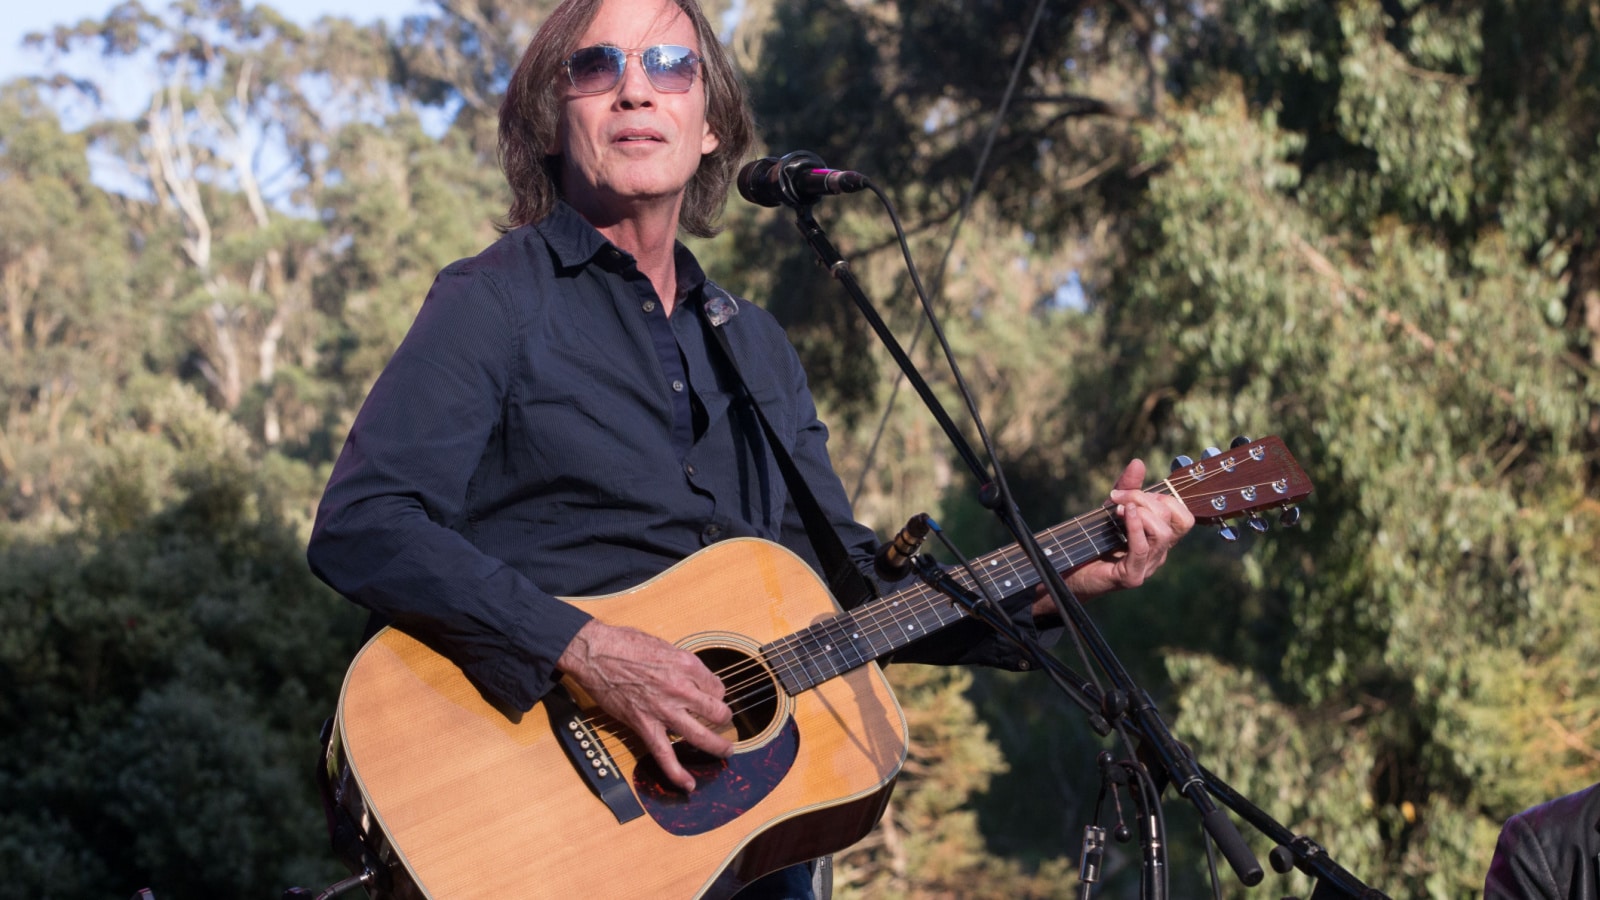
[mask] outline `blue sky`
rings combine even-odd
[[[47,31],[57,24],[73,24],[85,18],[103,18],[117,3],[113,0],[6,0],[4,14],[0,16],[0,83],[25,74],[36,74],[44,70],[47,60],[46,53],[25,49],[20,45],[25,34],[35,31]],[[340,15],[363,22],[384,18],[395,21],[408,14],[422,11],[427,7],[422,0],[268,0],[267,4],[299,22],[308,24],[324,15]],[[166,10],[166,0],[145,0],[145,6],[158,12]],[[72,72],[92,75],[92,70],[80,67],[91,63],[84,61],[73,65]]]
[[[140,60],[120,60],[113,64],[99,57],[96,52],[78,53],[69,58],[52,60],[50,51],[22,48],[23,37],[33,31],[47,32],[56,25],[72,25],[84,19],[101,19],[118,4],[118,0],[2,0],[5,15],[0,15],[0,83],[25,75],[49,74],[58,71],[94,81],[103,89],[105,106],[97,109],[72,92],[56,93],[54,104],[67,128],[76,129],[99,117],[127,118],[139,115],[157,85],[156,74]],[[296,21],[308,25],[324,15],[340,15],[363,23],[383,18],[397,23],[402,17],[430,9],[427,0],[268,0],[267,4]],[[90,165],[97,183],[109,190],[120,191],[130,189],[122,168],[90,153]],[[142,0],[147,9],[165,13],[169,0]]]

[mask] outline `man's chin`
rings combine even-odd
[[[681,202],[684,187],[658,184],[643,183],[599,187],[584,195],[569,196],[567,200],[595,226],[603,227],[662,209],[676,209]]]

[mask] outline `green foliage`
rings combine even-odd
[[[315,306],[325,318],[315,367],[305,373],[306,391],[323,391],[311,399],[323,416],[355,409],[410,324],[438,269],[448,261],[474,254],[494,238],[490,220],[506,207],[506,189],[497,172],[481,164],[455,132],[440,141],[427,134],[414,114],[398,114],[380,123],[353,123],[340,130],[328,147],[330,167],[343,174],[320,198],[338,254],[336,264],[320,269],[314,287]],[[330,459],[337,450],[348,421],[323,419],[311,436],[320,443],[315,458]]]
[[[303,563],[303,528],[282,517],[285,485],[253,457],[245,434],[184,388],[151,384],[139,405],[144,428],[116,434],[89,479],[78,529],[46,535],[13,527],[0,543],[0,670],[8,687],[0,713],[6,764],[0,777],[0,804],[10,821],[0,845],[6,873],[3,896],[97,896],[149,886],[174,896],[247,896],[299,882],[322,883],[336,874],[327,853],[312,779],[319,723],[330,711],[359,620],[350,607],[313,579]]]
[[[1498,824],[1511,812],[1600,778],[1595,641],[1600,460],[1600,21],[1590,0],[1244,0],[1046,5],[1008,107],[1000,104],[1036,5],[749,0],[729,22],[767,144],[871,173],[902,209],[916,256],[1026,517],[1039,528],[1097,505],[1126,458],[1190,454],[1237,434],[1281,434],[1317,486],[1300,529],[1223,547],[1197,534],[1139,596],[1098,600],[1091,610],[1117,651],[1209,768],[1391,896],[1475,895]],[[250,896],[331,877],[308,769],[356,628],[350,608],[313,583],[300,556],[311,505],[351,418],[441,266],[488,243],[506,198],[493,162],[496,96],[546,4],[439,3],[393,29],[330,18],[303,30],[268,7],[212,0],[148,10],[133,4],[42,38],[155,72],[149,114],[68,131],[56,111],[63,80],[0,87],[0,672],[1,677],[0,865],[15,896],[99,896],[148,884],[179,896]],[[1094,812],[1096,737],[1036,678],[912,669],[893,672],[913,730],[912,756],[883,827],[840,859],[845,896],[1072,896],[1076,834]],[[766,304],[788,325],[834,428],[832,450],[862,519],[884,530],[927,508],[970,556],[1006,540],[847,300],[779,213],[734,205],[724,236],[696,248],[717,280]],[[818,215],[898,334],[909,340],[921,316],[881,213],[862,195],[819,204]],[[1178,895],[1208,890],[1187,810],[1168,803]],[[1106,896],[1134,896],[1137,857],[1114,846]],[[960,404],[925,335],[913,349],[949,409]],[[116,168],[117,193],[98,187],[89,152]]]
[[[1569,353],[1575,338],[1549,313],[1570,303],[1574,271],[1551,263],[1485,209],[1475,147],[1486,127],[1471,86],[1482,77],[1479,8],[1408,7],[1402,21],[1374,2],[1339,4],[1340,42],[1320,45],[1340,61],[1323,128],[1336,128],[1349,148],[1334,162],[1308,159],[1318,129],[1284,131],[1276,105],[1255,109],[1229,78],[1148,134],[1148,148],[1164,163],[1137,213],[1146,262],[1122,276],[1110,326],[1122,363],[1113,376],[1133,387],[1125,406],[1150,436],[1269,430],[1283,433],[1317,483],[1305,536],[1264,543],[1247,570],[1251,591],[1284,597],[1292,626],[1281,665],[1258,660],[1253,673],[1179,657],[1172,662],[1186,731],[1210,758],[1237,760],[1279,742],[1237,715],[1272,701],[1271,718],[1293,720],[1285,761],[1253,763],[1247,776],[1262,796],[1278,797],[1324,843],[1366,862],[1366,877],[1400,895],[1458,897],[1478,889],[1498,822],[1516,809],[1594,781],[1597,771],[1587,738],[1592,703],[1561,704],[1594,688],[1572,663],[1571,623],[1584,621],[1598,585],[1584,558],[1593,552],[1596,526],[1585,469],[1588,378]],[[1308,777],[1320,786],[1316,797],[1292,798]],[[1218,679],[1249,677],[1230,689]]]
[[[835,892],[840,898],[896,898],[926,896],[1056,897],[1067,871],[1060,860],[1032,873],[1017,862],[988,853],[969,802],[1005,765],[965,695],[973,681],[969,672],[919,666],[902,666],[890,671],[904,708],[911,739],[908,758],[897,785],[896,795],[878,828],[860,844],[835,857]]]
[[[138,354],[147,334],[135,296],[125,289],[129,260],[113,203],[91,181],[83,135],[65,133],[57,117],[35,90],[19,82],[0,88],[0,316],[0,479],[0,508],[10,517],[46,520],[59,516],[82,485],[72,461],[99,442],[107,419],[120,407],[117,382],[122,373],[138,365]]]

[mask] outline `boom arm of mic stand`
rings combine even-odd
[[[1087,713],[1092,728],[1100,735],[1105,736],[1112,730],[1102,713],[1101,696],[1097,687],[1046,651],[1032,638],[1018,631],[1009,617],[956,580],[930,557],[921,554],[912,560],[913,569],[922,581],[955,601],[974,617],[999,633],[1025,653],[1036,666],[1045,672],[1071,700]]]
[[[1296,835],[1237,792],[1220,777],[1201,765],[1200,771],[1210,792],[1290,856],[1285,861],[1275,849],[1273,856],[1273,866],[1276,871],[1286,874],[1291,866],[1316,879],[1318,883],[1313,898],[1335,897],[1353,900],[1389,900],[1387,895],[1368,886],[1332,859],[1325,849],[1309,838]]]
[[[993,508],[1041,577],[1059,612],[1076,630],[1115,686],[1136,703],[1129,713],[1130,721],[1156,752],[1170,779],[1201,814],[1203,825],[1245,885],[1253,886],[1262,880],[1264,872],[1224,810],[1217,808],[1206,791],[1195,759],[1173,738],[1147,694],[1138,688],[1062,578],[1047,561],[1032,532],[1024,524],[1009,497],[1000,497]],[[947,435],[948,439],[985,489],[1004,482],[993,479],[865,295],[846,262],[811,215],[810,205],[796,208],[796,225],[825,268],[842,284]]]

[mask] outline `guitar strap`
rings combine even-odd
[[[738,389],[749,402],[763,429],[768,444],[786,483],[789,495],[802,520],[831,592],[845,609],[853,609],[877,597],[875,589],[852,560],[837,533],[831,526],[811,490],[749,388],[737,364],[734,352],[722,325],[738,313],[736,302],[721,288],[708,279],[705,286],[706,300],[702,322],[719,348]]]

